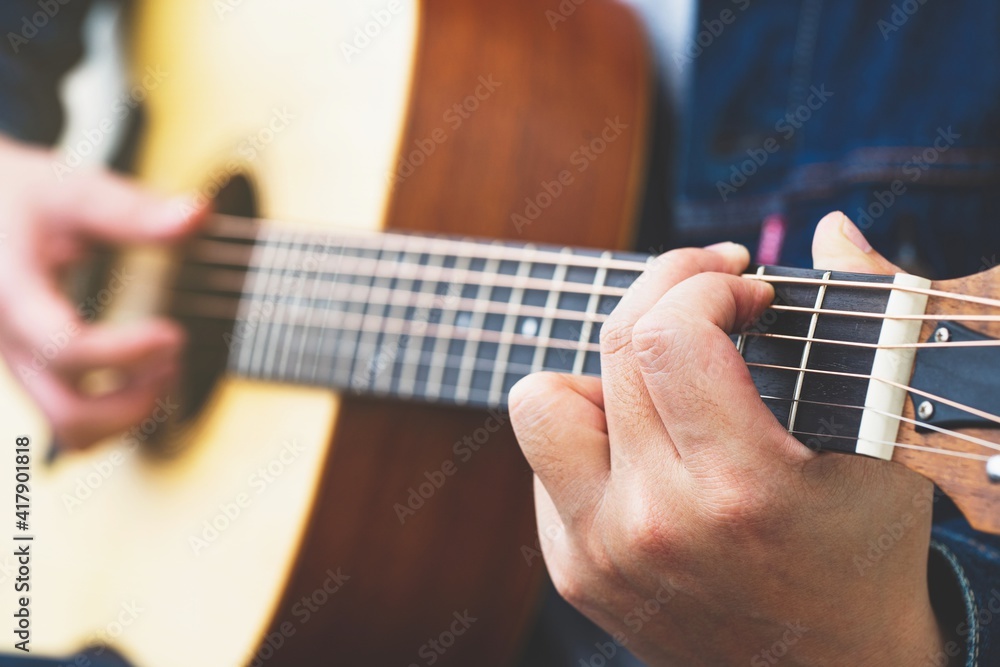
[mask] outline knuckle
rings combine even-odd
[[[707,488],[701,506],[708,524],[732,532],[740,532],[761,525],[766,522],[774,508],[770,495],[763,488],[756,488],[749,480],[752,476],[733,470],[716,475]]]
[[[671,542],[671,533],[668,522],[661,514],[648,510],[637,513],[625,522],[624,531],[624,544],[627,554],[638,555],[645,558],[659,558],[666,553]]]
[[[630,502],[632,507],[623,523],[625,555],[633,559],[635,554],[645,557],[660,559],[665,558],[675,540],[675,530],[663,502],[662,493],[640,490],[631,494]]]
[[[613,312],[611,316],[605,322],[601,328],[599,342],[602,355],[607,356],[614,356],[631,346],[633,330],[632,324]]]
[[[542,408],[558,390],[558,381],[552,373],[536,373],[524,377],[512,386],[508,395],[508,407],[511,420],[515,428],[522,427],[531,427],[544,412]]]
[[[675,367],[687,356],[683,354],[686,338],[686,319],[681,316],[664,317],[663,314],[648,314],[639,319],[633,330],[632,338],[633,348],[640,363],[649,370],[664,371]]]

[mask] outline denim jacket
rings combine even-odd
[[[759,261],[810,267],[811,236],[816,222],[829,211],[842,210],[860,226],[877,249],[910,271],[933,279],[966,275],[994,267],[1000,255],[1000,3],[923,0],[708,0],[701,2],[691,38],[661,64],[667,77],[687,68],[688,90],[678,111],[662,103],[640,246],[649,249],[737,240],[758,251]],[[959,640],[949,648],[954,664],[1000,666],[1000,539],[972,530],[950,501],[941,496],[935,504],[929,578],[934,606],[945,629]],[[942,656],[928,656],[922,667],[946,664]],[[863,555],[862,559],[879,557],[876,543]],[[680,118],[680,132],[664,130]]]
[[[700,3],[695,35],[661,67],[690,68],[690,88],[679,114],[664,102],[656,133],[640,249],[699,244],[731,238],[757,248],[764,220],[780,221],[766,246],[771,262],[808,266],[812,227],[823,214],[838,208],[857,221],[878,249],[899,263],[932,278],[964,275],[995,265],[1000,257],[1000,34],[1000,3],[931,0],[709,0]],[[81,52],[80,24],[89,0],[3,0],[0,13],[0,132],[38,143],[54,142],[62,124],[55,86]],[[946,498],[935,503],[929,578],[933,602],[947,630],[960,640],[953,650],[959,665],[1000,666],[1000,539],[973,531]],[[942,656],[927,656],[926,666],[943,665]],[[671,131],[677,117],[683,119],[680,133]]]

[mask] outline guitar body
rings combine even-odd
[[[6,372],[0,380],[3,439],[27,434],[33,440],[32,529],[32,652],[66,657],[86,646],[107,644],[137,666],[367,664],[474,665],[508,664],[522,647],[544,573],[534,530],[529,470],[502,415],[340,396],[325,390],[222,377],[195,421],[173,436],[169,457],[147,451],[160,422],[145,422],[138,433],[43,463],[47,429],[37,411]],[[156,190],[213,196],[228,177],[241,174],[253,185],[258,215],[320,226],[417,230],[611,248],[627,246],[642,180],[650,79],[644,41],[632,13],[611,1],[591,0],[553,24],[544,7],[528,0],[488,3],[463,0],[317,2],[150,0],[136,4],[132,25],[134,82],[144,90],[146,119],[137,165],[139,176]],[[152,250],[123,258],[130,281],[108,309],[111,319],[128,320],[156,301],[151,287],[170,262]],[[525,215],[526,199],[545,204],[528,225],[516,225],[511,214]],[[574,176],[557,197],[538,198],[566,170]],[[458,456],[454,445],[469,436],[477,445]],[[578,151],[592,145],[594,160]],[[442,476],[447,461],[458,470]]]

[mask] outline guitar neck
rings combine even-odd
[[[216,237],[209,260],[189,259],[187,283],[219,290],[220,255],[237,268],[227,287],[241,296],[233,330],[227,337],[230,372],[246,377],[329,387],[345,392],[455,405],[502,408],[515,381],[530,373],[544,370],[600,376],[599,336],[602,323],[651,258],[639,254],[396,234],[324,236],[261,226],[253,240],[244,238],[245,232]],[[865,402],[876,351],[863,346],[878,343],[891,290],[856,287],[856,283],[891,284],[893,277],[767,267],[760,274],[818,283],[776,283],[776,303],[755,326],[734,338],[767,405],[783,424],[805,443],[816,448],[853,451],[860,432]],[[837,340],[851,345],[818,344],[808,339]],[[840,312],[867,313],[874,317],[853,317]]]

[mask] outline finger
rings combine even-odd
[[[854,223],[841,212],[837,211],[827,215],[818,223],[814,236],[812,250],[815,269],[874,274],[893,274],[902,271],[874,250]]]
[[[764,405],[741,356],[728,334],[752,322],[773,300],[773,288],[764,282],[717,274],[704,274],[690,278],[669,292],[635,326],[634,347],[650,397],[686,467],[691,470],[691,460],[718,462],[718,448],[724,448],[725,454],[741,460],[744,466],[761,462],[761,457],[793,456],[810,451],[794,442]],[[756,452],[752,445],[756,442],[779,443],[775,451]]]
[[[102,170],[90,170],[67,180],[48,197],[43,204],[42,216],[58,230],[69,231],[104,242],[120,244],[176,240],[193,231],[205,217],[210,207],[207,203],[197,204],[189,198],[166,199],[152,194],[127,180]]]
[[[85,396],[76,391],[53,373],[42,372],[24,384],[50,422],[57,442],[65,449],[77,449],[86,447],[107,437],[121,433],[145,420],[157,406],[157,400],[166,406],[172,405],[169,396],[174,376],[169,367],[162,367],[128,383],[115,392],[97,397]],[[157,421],[165,421],[169,414],[165,414]]]
[[[603,493],[610,470],[608,436],[601,394],[601,381],[597,378],[545,373],[537,373],[524,378],[511,388],[509,400],[511,422],[524,455],[552,499],[564,521],[570,523],[580,516],[589,514]]]
[[[632,340],[634,324],[669,290],[688,277],[706,271],[737,273],[745,269],[749,262],[749,252],[741,245],[726,243],[707,249],[683,249],[671,251],[657,258],[629,289],[601,329],[601,362],[605,401],[609,407],[607,416],[612,445],[612,468],[623,468],[650,465],[652,461],[641,459],[649,452],[640,445],[649,442],[669,443],[666,430],[658,420],[649,418],[656,415],[655,409],[647,394],[646,386],[636,360]],[[671,450],[663,447],[652,455],[657,459],[671,456]]]
[[[2,299],[11,312],[1,320],[8,348],[18,351],[29,358],[33,370],[51,369],[66,378],[74,378],[88,371],[106,367],[127,371],[156,358],[178,358],[183,342],[183,332],[176,324],[160,318],[127,326],[115,325],[87,325],[68,301],[40,274],[26,274],[17,288],[18,295]]]
[[[102,324],[84,327],[79,335],[68,344],[64,352],[55,359],[53,366],[66,377],[75,378],[95,369],[115,369],[127,374],[152,365],[167,365],[169,361],[178,364],[184,341],[183,329],[177,324],[165,319],[153,319],[124,326]]]

